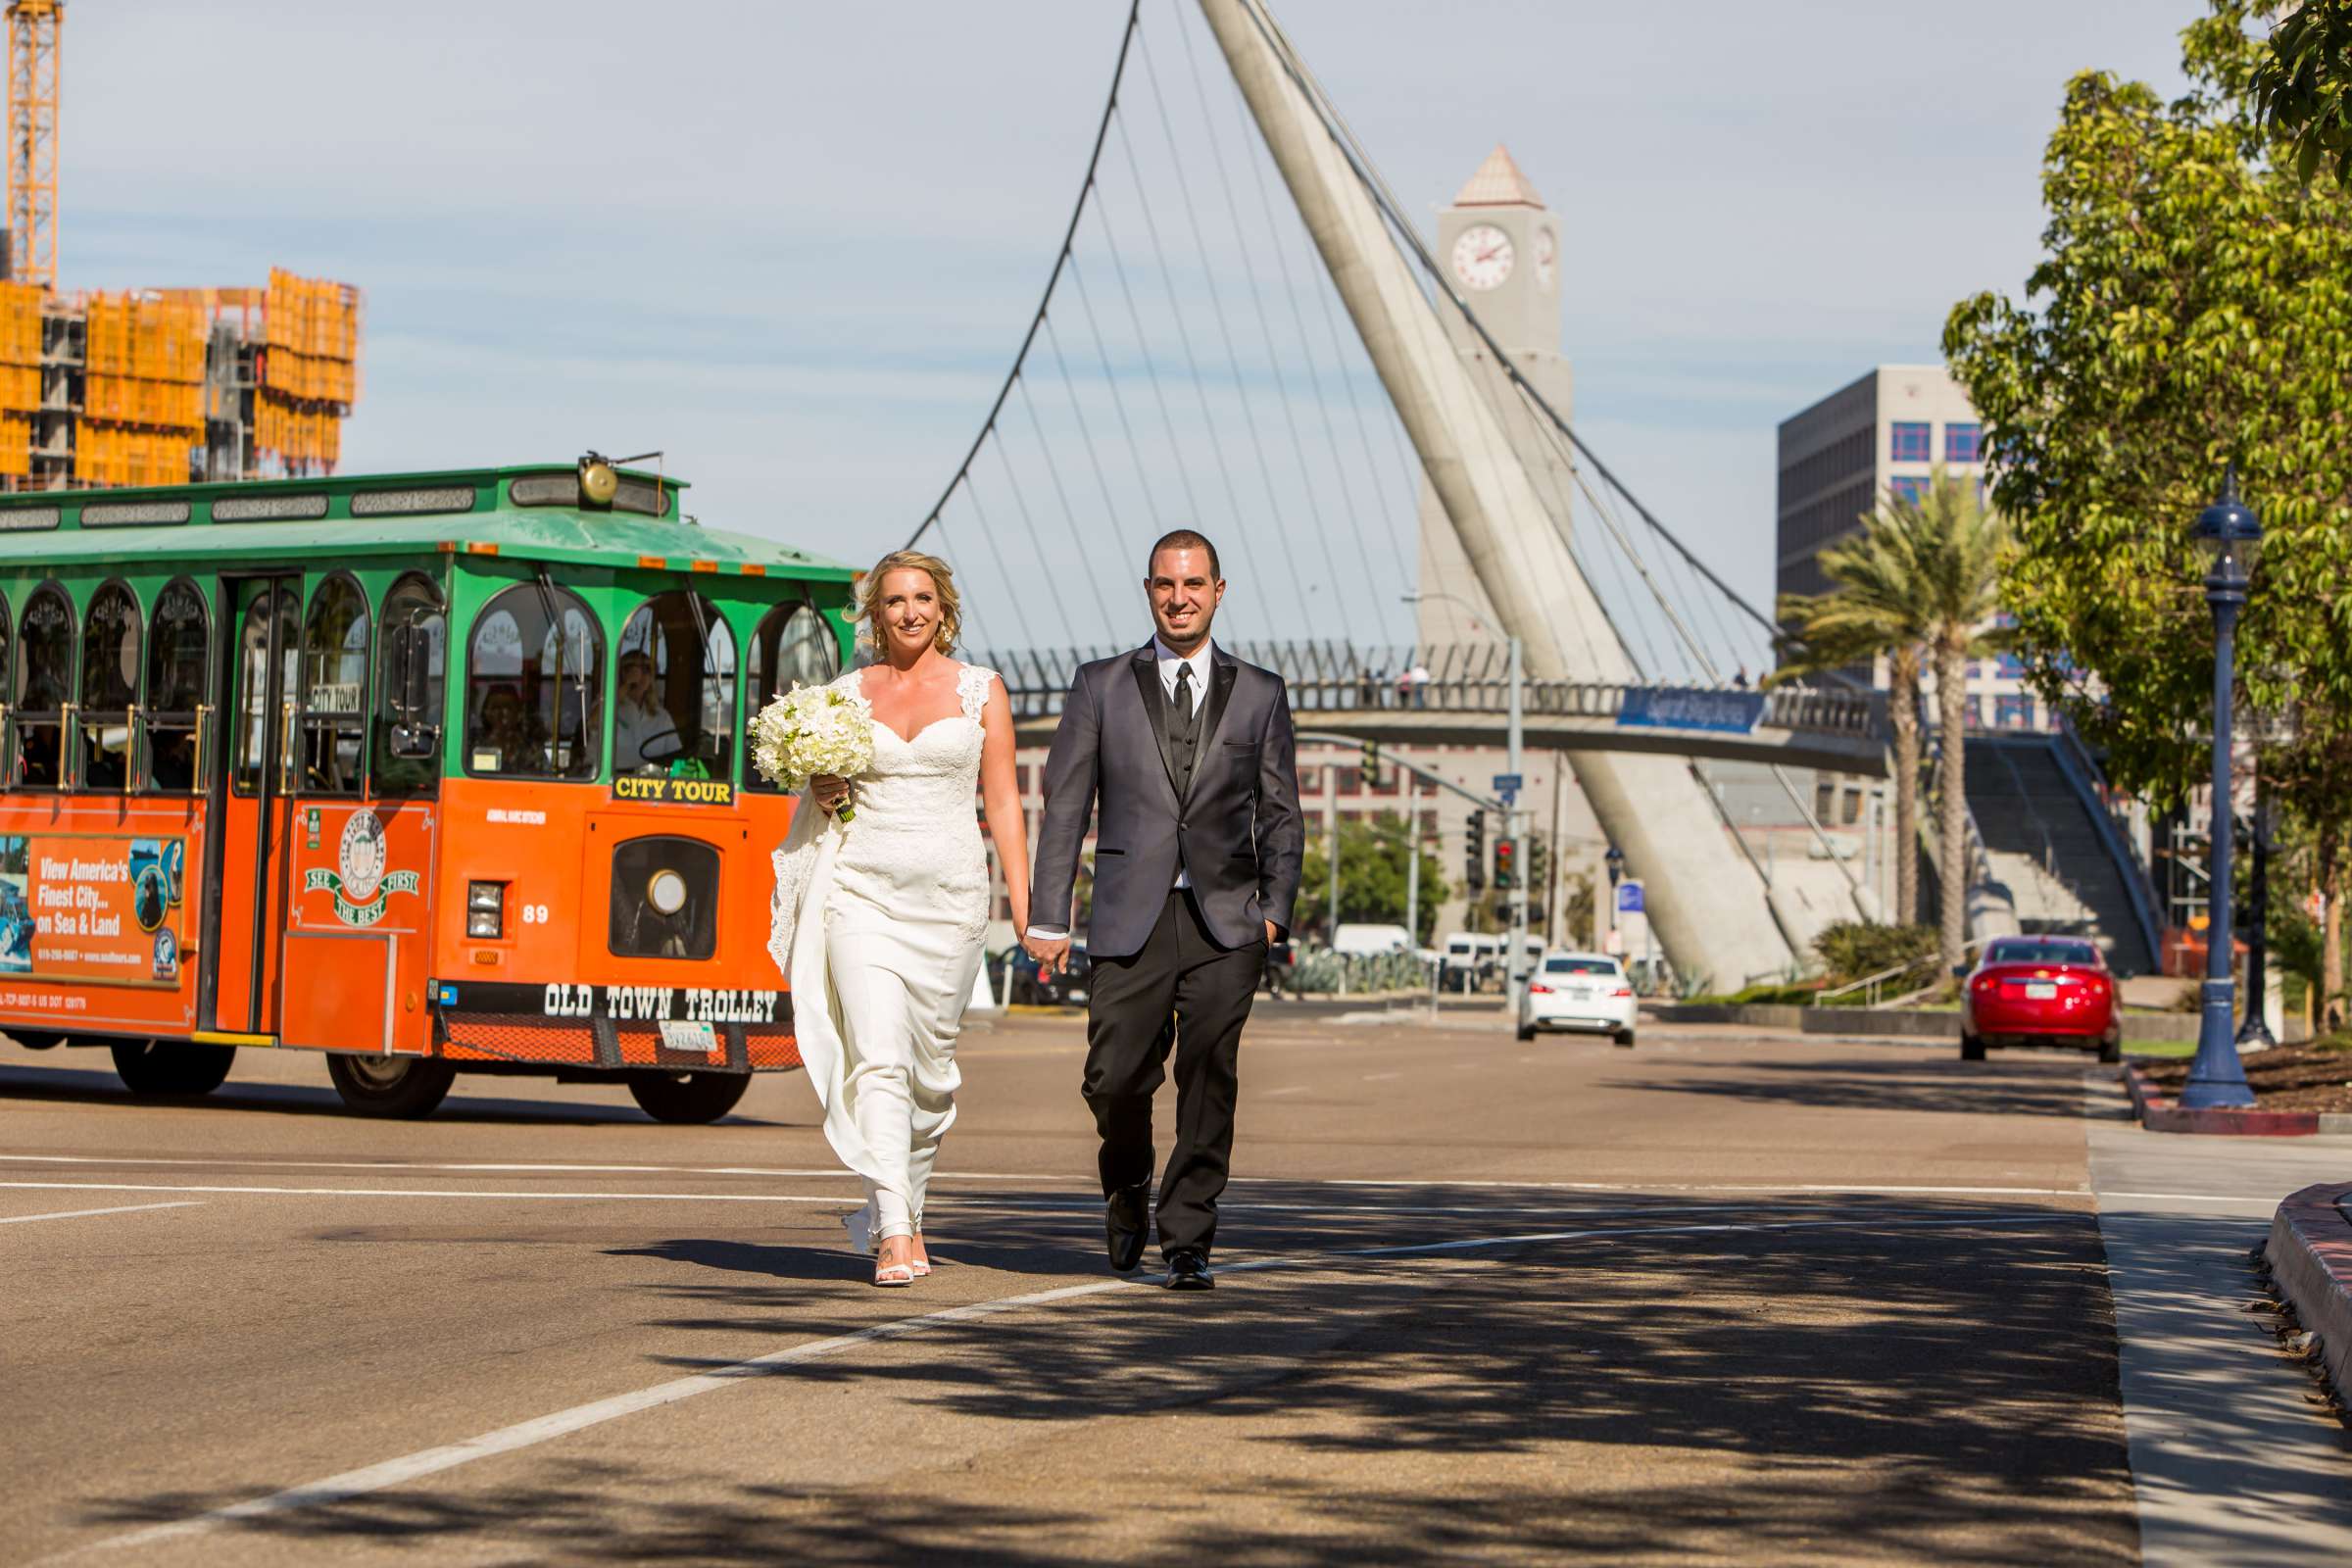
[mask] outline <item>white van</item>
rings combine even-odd
[[[1464,993],[1480,989],[1488,975],[1495,970],[1503,951],[1503,938],[1494,934],[1457,933],[1447,938],[1445,951],[1443,982],[1445,989]]]
[[[1331,951],[1348,956],[1368,956],[1411,950],[1414,945],[1406,928],[1399,924],[1357,922],[1343,922],[1335,928]]]

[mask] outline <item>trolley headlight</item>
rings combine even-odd
[[[688,888],[684,879],[677,871],[665,867],[656,872],[647,884],[645,896],[649,905],[658,912],[665,916],[675,915],[684,907],[688,897]]]
[[[498,938],[503,936],[503,922],[505,883],[474,881],[467,884],[466,918],[466,935],[475,938]]]

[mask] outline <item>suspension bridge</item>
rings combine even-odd
[[[1140,583],[1149,543],[1171,526],[1200,526],[1222,544],[1230,588],[1218,627],[1237,654],[1281,672],[1317,728],[1386,744],[1500,745],[1512,704],[1500,662],[1506,636],[1524,648],[1526,743],[1576,755],[1577,779],[1604,831],[1649,887],[1649,920],[1679,971],[1728,980],[1776,973],[1802,959],[1812,930],[1779,902],[1691,760],[1702,757],[1881,776],[1886,749],[1884,699],[1857,688],[1752,687],[1777,662],[1776,624],[1607,466],[1568,418],[1568,369],[1558,354],[1560,278],[1571,241],[1499,147],[1449,210],[1453,246],[1442,262],[1262,0],[1135,0],[1126,17],[1076,194],[1036,307],[970,444],[908,541],[947,556],[966,582],[973,643],[1006,677],[1026,735],[1050,732],[1074,666],[1147,636]]]

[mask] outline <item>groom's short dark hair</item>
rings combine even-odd
[[[1215,545],[1202,534],[1191,528],[1178,528],[1165,533],[1153,546],[1148,557],[1146,575],[1147,581],[1153,575],[1157,555],[1163,551],[1173,549],[1198,549],[1205,552],[1208,558],[1212,579],[1221,580],[1221,567]]]

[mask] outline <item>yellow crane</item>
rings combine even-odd
[[[9,35],[8,116],[9,277],[54,288],[57,274],[59,124],[61,41],[64,0],[11,0],[5,13]]]

